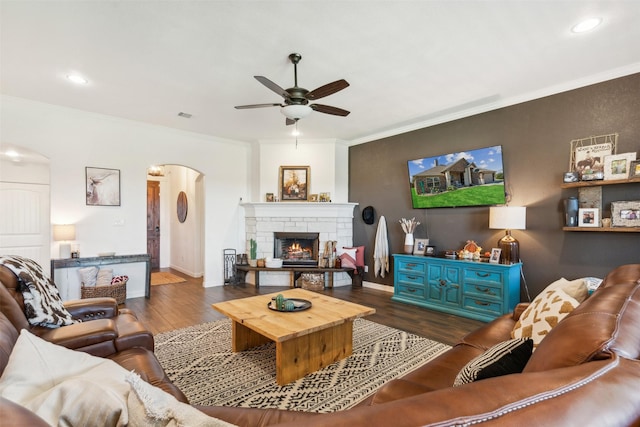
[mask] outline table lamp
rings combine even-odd
[[[71,245],[69,241],[75,240],[75,225],[71,224],[61,224],[57,225],[53,225],[53,237],[55,241],[60,241],[59,248],[59,257],[62,259],[71,258]]]
[[[512,264],[520,262],[519,251],[519,243],[511,234],[511,230],[515,229],[526,230],[526,207],[521,207],[501,206],[499,207],[491,207],[489,215],[489,229],[505,229],[506,233],[504,237],[498,241],[498,246],[501,250],[501,258],[500,260],[502,264]]]

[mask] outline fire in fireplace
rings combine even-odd
[[[318,262],[319,240],[319,233],[283,232],[274,232],[274,257],[283,259],[283,266],[317,266]]]

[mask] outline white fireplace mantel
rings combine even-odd
[[[245,217],[265,218],[294,217],[338,218],[353,218],[353,212],[358,203],[309,202],[261,202],[257,203],[243,203],[239,204],[245,209]]]

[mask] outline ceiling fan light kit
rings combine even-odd
[[[235,109],[246,109],[279,106],[282,114],[286,117],[285,125],[291,125],[295,123],[300,119],[306,117],[313,111],[340,116],[347,116],[350,112],[343,109],[326,105],[316,104],[311,104],[308,102],[328,96],[341,90],[349,86],[349,83],[343,79],[324,85],[312,91],[306,89],[298,86],[297,79],[297,65],[302,58],[300,54],[292,53],[288,56],[294,67],[294,85],[292,88],[284,89],[264,76],[254,76],[258,81],[271,90],[284,98],[284,104],[274,103],[255,104],[236,106]]]

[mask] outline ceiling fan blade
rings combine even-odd
[[[286,118],[286,122],[285,120],[286,125],[291,125],[295,124],[295,120],[288,118]]]
[[[327,84],[316,89],[306,94],[306,99],[311,100],[316,100],[327,96],[337,92],[349,86],[349,84],[346,80],[343,79]]]
[[[255,104],[247,105],[235,106],[236,109],[243,109],[260,108],[264,107],[281,106],[281,104],[275,103],[266,103],[264,104]]]
[[[272,81],[265,77],[261,76],[254,76],[255,80],[256,79],[265,86],[274,92],[286,99],[289,99],[290,96],[288,92]]]
[[[346,110],[331,106],[319,104],[310,104],[310,107],[315,111],[321,112],[322,113],[335,115],[340,116],[346,116],[350,114],[350,112]]]

